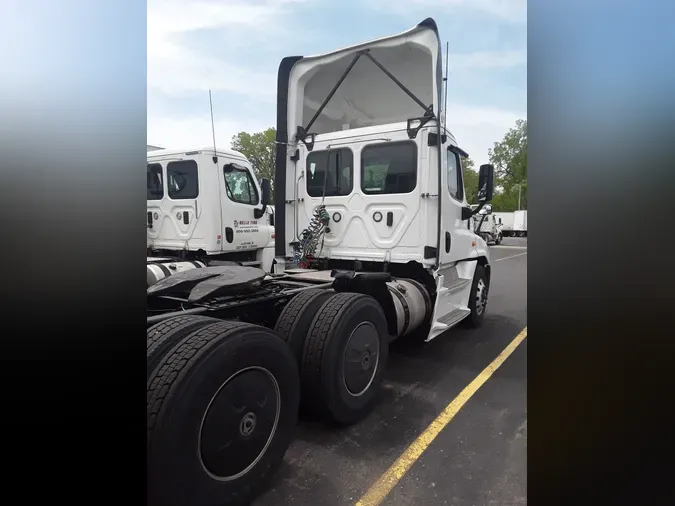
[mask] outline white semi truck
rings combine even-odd
[[[147,152],[147,209],[148,287],[170,275],[187,270],[226,263],[260,267],[267,272],[271,271],[274,258],[274,236],[273,215],[266,206],[269,196],[269,181],[263,181],[262,189],[253,173],[249,162],[243,154],[228,149],[202,148],[198,149],[176,150],[159,149]]]
[[[497,217],[492,212],[491,205],[487,205],[473,216],[473,221],[474,231],[484,239],[488,243],[494,243],[495,245],[499,245],[503,239],[502,228],[501,224]],[[472,205],[471,208],[476,209],[479,205]]]
[[[486,242],[469,227],[473,217],[493,197],[493,166],[484,165],[479,168],[478,208],[472,210],[466,202],[460,157],[467,156],[443,121],[441,47],[436,23],[428,18],[409,31],[316,56],[283,58],[278,71],[275,195],[275,265],[272,273],[247,265],[221,265],[183,271],[161,279],[148,288],[147,376],[148,505],[174,506],[240,504],[254,496],[281,461],[292,436],[299,404],[332,422],[348,425],[359,421],[375,408],[392,340],[403,338],[430,341],[460,323],[478,328],[486,314],[491,275],[490,256]],[[225,211],[192,207],[192,198],[184,208],[166,210],[182,224],[182,211],[225,221]],[[260,220],[268,201],[264,190],[260,202],[250,208],[251,220]],[[210,184],[222,188],[220,164]],[[205,236],[202,249],[210,252]]]

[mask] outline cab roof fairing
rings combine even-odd
[[[431,109],[436,118],[441,118],[443,79],[441,43],[436,22],[431,18],[427,18],[412,29],[393,35],[366,42],[321,55],[307,57],[295,56],[284,58],[279,65],[277,88],[277,141],[275,175],[275,207],[286,209],[287,161],[295,152],[297,129],[306,127],[359,52],[367,51],[374,58],[420,101]],[[402,122],[423,116],[426,111],[368,57],[360,57],[311,127],[309,133],[320,134],[344,129],[345,125],[348,129]],[[276,255],[282,257],[286,255],[285,226],[285,213],[280,211],[276,223]]]

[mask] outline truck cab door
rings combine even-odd
[[[225,161],[221,168],[219,177],[222,195],[223,252],[256,250],[265,247],[270,239],[266,216],[256,220],[253,210],[262,208],[261,197],[261,191],[256,179],[250,168],[239,162]]]
[[[462,260],[476,256],[475,235],[472,231],[471,219],[462,221],[462,209],[468,206],[466,202],[461,163],[461,150],[449,143],[442,145],[440,150],[441,162],[441,186],[438,192],[441,209],[440,249],[436,283],[436,300],[431,330],[427,338],[429,340],[443,332],[465,317],[469,313],[468,300],[475,268],[475,262],[457,262]]]

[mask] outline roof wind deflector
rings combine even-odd
[[[419,118],[408,119],[408,134],[411,139],[416,137],[418,131],[430,120],[435,117],[433,110],[433,104],[427,106],[390,72],[370,54],[370,49],[365,49],[358,52],[313,116],[305,127],[297,126],[296,139],[304,143],[309,151],[313,150],[315,134],[308,132],[325,107],[334,95],[361,56],[365,56],[369,59],[403,91],[416,103],[424,110],[424,115]],[[414,128],[411,126],[411,122],[419,122],[419,125]]]

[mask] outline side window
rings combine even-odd
[[[369,145],[363,148],[361,156],[361,189],[366,194],[395,194],[410,193],[416,188],[417,180],[417,145],[413,142],[403,141]]]
[[[161,200],[164,196],[162,167],[159,163],[147,164],[147,200]]]
[[[347,148],[338,149],[312,152],[307,156],[306,167],[307,193],[310,197],[335,196],[345,196],[351,194],[353,187],[353,152]]]
[[[198,170],[197,163],[193,160],[181,160],[167,163],[167,179],[168,197],[174,200],[193,199],[198,197],[199,193]]]
[[[450,196],[459,201],[463,201],[463,186],[461,166],[460,162],[459,155],[450,149],[448,149],[447,156],[447,183]]]
[[[251,205],[257,205],[259,202],[258,192],[252,176],[249,170],[245,168],[236,166],[232,164],[228,164],[223,167],[227,197],[234,202]]]

